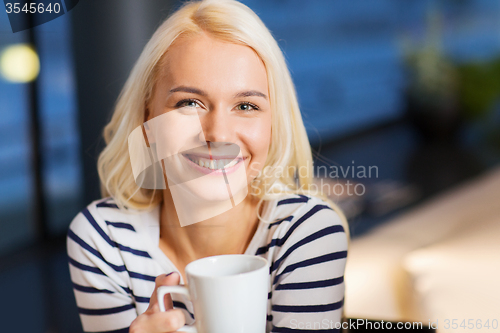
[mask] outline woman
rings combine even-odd
[[[344,284],[343,279],[348,240],[348,228],[344,217],[335,205],[312,191],[312,156],[296,97],[294,87],[281,50],[263,23],[248,7],[234,0],[188,1],[160,26],[144,49],[123,89],[110,122],[105,128],[104,135],[107,145],[99,157],[98,166],[104,199],[93,202],[75,217],[68,232],[68,252],[75,295],[84,329],[88,332],[150,332],[172,332],[194,321],[192,304],[181,295],[171,295],[170,310],[160,313],[155,294],[159,286],[186,283],[185,266],[193,260],[219,254],[251,254],[265,257],[270,265],[270,277],[267,332],[303,332],[308,331],[337,332],[343,309]],[[181,209],[175,202],[171,185],[160,190],[140,188],[135,181],[126,140],[134,129],[180,109],[193,111],[198,117],[206,145],[212,149],[211,155],[224,145],[233,144],[239,147],[238,165],[246,171],[245,195],[235,202],[232,197],[233,207],[190,225],[180,223]],[[213,166],[191,156],[185,171],[190,172],[189,162],[213,170]],[[208,201],[218,193],[215,187],[196,194]]]

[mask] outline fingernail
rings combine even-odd
[[[174,270],[173,272],[166,274],[166,276],[168,276],[174,273]]]

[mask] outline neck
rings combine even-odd
[[[231,209],[211,218],[189,225],[181,227],[170,192],[166,188],[160,210],[160,241],[172,251],[182,261],[189,262],[204,257],[223,254],[240,254],[244,253],[257,229],[258,223],[256,208],[259,200],[253,196],[249,195],[237,205]]]

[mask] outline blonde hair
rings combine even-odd
[[[254,182],[252,194],[260,199],[258,207],[265,200],[274,199],[287,193],[314,195],[322,198],[337,212],[342,221],[346,234],[350,234],[345,216],[334,203],[321,193],[312,194],[310,188],[313,181],[312,153],[300,112],[294,85],[281,49],[265,25],[253,11],[243,4],[234,0],[204,0],[202,1],[187,1],[164,22],[160,26],[147,44],[133,68],[120,94],[111,121],[104,127],[104,138],[107,145],[100,155],[98,161],[98,170],[101,182],[101,192],[104,197],[111,195],[121,209],[149,210],[163,200],[162,191],[143,189],[135,183],[129,158],[127,139],[130,133],[144,122],[145,106],[152,96],[162,57],[175,40],[181,36],[194,35],[204,32],[216,38],[250,47],[260,56],[266,68],[272,112],[272,134],[268,157],[264,166],[272,175],[261,173]],[[279,175],[272,170],[283,170]]]

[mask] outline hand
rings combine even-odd
[[[165,286],[178,285],[180,281],[180,275],[176,272],[174,272],[169,275],[161,275],[156,278],[155,283],[155,288],[151,297],[148,309],[142,314],[137,317],[132,323],[129,330],[130,333],[163,333],[174,332],[180,328],[185,324],[185,318],[181,309],[174,309],[170,294],[165,294],[165,312],[160,311],[157,298],[157,289],[161,286]]]

